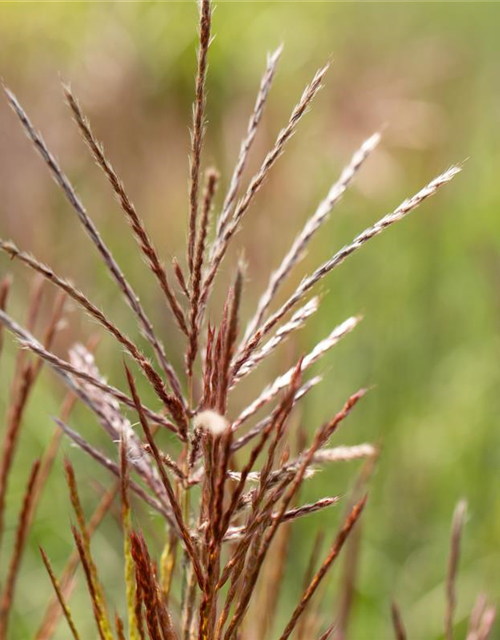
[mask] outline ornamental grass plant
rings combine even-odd
[[[345,260],[436,193],[462,171],[458,164],[447,169],[331,255],[325,256],[284,301],[279,297],[291,273],[299,269],[302,256],[382,139],[378,131],[362,142],[273,271],[253,313],[243,318],[242,305],[252,272],[242,256],[230,264],[229,247],[258,202],[258,194],[322,87],[329,64],[320,67],[307,84],[257,171],[248,180],[246,170],[283,48],[269,54],[232,174],[224,179],[227,188],[221,193],[219,172],[205,160],[206,88],[213,18],[210,0],[201,0],[189,170],[185,253],[166,263],[70,85],[62,86],[67,105],[90,154],[107,180],[150,273],[147,286],[157,286],[175,325],[175,334],[161,335],[126,274],[127,265],[118,263],[78,193],[15,94],[5,86],[5,97],[86,235],[138,325],[136,335],[128,336],[120,327],[120,320],[96,304],[73,282],[9,240],[0,239],[0,251],[35,273],[25,321],[17,321],[9,308],[10,276],[3,277],[0,288],[0,350],[8,332],[19,344],[4,425],[0,470],[0,549],[3,557],[0,602],[0,640],[18,637],[11,618],[15,605],[22,611],[22,593],[15,591],[25,547],[49,474],[64,474],[53,462],[64,438],[89,455],[89,464],[104,467],[110,480],[92,514],[85,513],[81,498],[82,487],[68,455],[63,468],[71,506],[74,551],[61,574],[57,573],[46,550],[40,547],[40,567],[44,566],[54,593],[38,624],[37,640],[51,639],[59,625],[66,624],[66,637],[80,638],[70,598],[84,580],[99,639],[162,640],[341,639],[347,637],[360,541],[359,525],[369,500],[369,480],[381,452],[376,444],[340,445],[336,435],[368,390],[356,389],[323,425],[304,425],[298,419],[301,400],[322,382],[321,374],[311,375],[310,368],[356,328],[362,317],[353,315],[334,328],[307,353],[297,354],[295,365],[257,389],[251,374],[279,354],[278,348],[305,325],[322,304],[317,285]],[[50,443],[28,473],[12,548],[5,549],[6,503],[26,408],[43,367],[56,376],[67,391]],[[291,532],[295,521],[332,507],[341,512],[339,528],[310,541],[311,553],[305,575],[294,575],[303,592],[280,628],[276,620],[287,562],[294,562]],[[116,343],[115,357],[123,364],[121,385],[112,386],[94,358],[98,339],[93,337],[72,346],[66,356],[57,355],[56,343],[70,305],[91,317],[97,332],[107,332]],[[109,512],[120,521],[123,543],[123,608],[115,606],[116,596],[105,591],[93,544],[93,533]],[[350,494],[341,486],[309,503],[301,498],[303,485],[321,469],[355,459],[363,462]],[[463,501],[457,506],[452,527],[443,628],[446,640],[453,640],[460,541],[466,510]],[[487,640],[496,611],[481,594],[470,616],[468,640]],[[83,422],[72,417],[78,402],[87,408],[115,446],[111,457],[90,440]],[[324,603],[324,586],[340,556],[345,556],[341,596],[334,609]],[[144,505],[163,519],[162,544],[150,542],[147,519],[135,513]],[[211,302],[224,265],[232,275],[222,308]],[[407,638],[403,612],[392,602],[393,635],[400,640]],[[246,384],[253,401],[241,407],[233,390]],[[40,328],[42,299],[51,297],[52,315]],[[148,402],[140,390],[148,386]]]

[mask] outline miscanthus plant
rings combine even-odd
[[[43,363],[67,385],[67,395],[50,445],[31,469],[0,598],[0,640],[7,639],[17,577],[29,528],[62,437],[69,438],[115,479],[88,521],[84,513],[72,464],[66,459],[65,470],[74,517],[75,551],[62,574],[57,577],[43,548],[40,553],[55,592],[36,634],[38,640],[51,638],[62,615],[73,638],[80,638],[69,606],[76,567],[82,565],[100,639],[161,640],[228,640],[248,638],[344,638],[352,600],[348,590],[332,620],[321,615],[320,598],[323,582],[355,528],[366,504],[365,486],[378,453],[374,445],[334,446],[333,436],[366,391],[362,389],[352,394],[330,419],[311,434],[303,433],[299,450],[289,422],[297,404],[322,378],[308,376],[308,369],[356,327],[361,318],[349,317],[264,389],[255,389],[253,402],[236,410],[227,407],[233,390],[316,312],[321,301],[311,293],[321,280],[367,242],[410,213],[459,173],[460,167],[452,166],[305,275],[291,296],[282,305],[275,305],[280,289],[381,138],[377,132],[360,146],[273,272],[252,316],[245,321],[239,313],[245,282],[244,264],[237,264],[220,314],[206,311],[229,247],[268,176],[320,89],[329,65],[320,68],[306,87],[256,174],[245,185],[243,177],[282,50],[269,55],[235,166],[220,208],[213,207],[220,178],[215,168],[203,168],[207,62],[212,32],[210,0],[202,0],[200,7],[199,43],[192,124],[186,254],[166,268],[143,222],[70,87],[64,86],[65,97],[78,129],[119,202],[139,249],[171,312],[186,351],[183,370],[173,368],[169,352],[152,323],[137,294],[104,241],[76,191],[14,94],[6,88],[6,97],[131,310],[154,357],[150,361],[138,344],[71,282],[9,241],[0,240],[0,250],[36,273],[27,320],[22,326],[5,311],[11,281],[5,277],[0,288],[0,324],[20,342],[5,424],[0,471],[0,546],[4,530],[7,489],[26,405]],[[366,459],[352,495],[344,500],[344,518],[324,558],[318,557],[319,541],[310,541],[313,549],[301,596],[283,629],[276,631],[274,621],[289,546],[290,526],[296,520],[339,503],[339,496],[327,496],[303,505],[299,489],[317,467],[354,459]],[[92,344],[74,346],[64,359],[51,350],[62,322],[65,299],[70,299],[116,340],[116,358],[125,353],[123,390],[109,384],[95,365]],[[121,505],[126,611],[111,612],[92,553],[91,536],[118,496]],[[131,514],[134,501],[141,500],[165,519],[163,553],[155,558]],[[76,401],[86,405],[117,447],[112,459],[89,442],[83,429],[71,424],[71,411]],[[447,584],[446,637],[452,640],[456,574],[464,506],[459,504],[454,523]],[[491,628],[496,611],[481,597],[471,616],[468,639],[485,640]],[[42,339],[33,336],[45,279],[60,292]],[[180,456],[159,446],[154,434],[167,429],[181,444]],[[141,398],[136,381],[141,375],[150,386],[157,400],[149,406]],[[396,604],[392,607],[395,635],[402,640],[406,632]]]

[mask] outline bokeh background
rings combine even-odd
[[[336,437],[336,444],[376,441],[382,449],[363,524],[363,538],[351,631],[353,640],[389,638],[389,601],[397,596],[413,639],[442,638],[444,587],[451,515],[458,499],[465,497],[470,505],[459,582],[458,619],[464,621],[478,591],[485,590],[495,601],[500,595],[499,409],[500,247],[500,71],[498,66],[500,5],[484,3],[219,2],[214,15],[215,39],[210,52],[208,120],[204,165],[216,164],[227,183],[268,52],[284,41],[285,48],[247,174],[257,167],[316,68],[333,57],[326,84],[250,210],[219,281],[221,285],[230,277],[236,253],[243,249],[250,268],[243,310],[250,315],[273,267],[362,140],[383,127],[383,141],[313,244],[282,296],[323,259],[453,163],[467,160],[462,174],[407,219],[361,250],[324,281],[322,307],[305,330],[278,353],[272,364],[249,379],[240,401],[252,398],[273,375],[277,375],[350,314],[363,313],[363,323],[325,358],[326,380],[306,399],[299,419],[312,427],[333,414],[351,392],[363,385],[375,385]],[[186,232],[188,154],[196,38],[196,5],[190,2],[62,3],[1,3],[0,8],[0,75],[17,95],[78,188],[80,195],[156,321],[174,362],[182,363],[182,343],[135,248],[120,211],[79,137],[62,97],[60,79],[70,81],[165,258],[182,254]],[[5,100],[0,100],[0,233],[69,276],[131,334],[139,339],[133,320],[64,199],[23,134]],[[71,551],[69,506],[59,458],[39,511],[24,562],[11,638],[31,638],[51,591],[39,558],[37,544],[44,544],[58,570]],[[47,370],[30,405],[9,491],[8,529],[1,564],[3,570],[28,467],[48,442],[64,390]],[[288,568],[280,619],[287,617],[301,589],[303,571],[317,530],[332,536],[343,510],[335,509],[302,522],[295,528],[293,561]],[[114,602],[121,606],[121,536],[116,521],[110,516],[95,535],[95,551]],[[89,513],[110,478],[65,442],[63,450],[75,462]],[[303,496],[348,492],[359,465],[322,471]],[[96,359],[110,381],[123,388],[122,353],[103,335]],[[11,312],[23,319],[31,276],[1,256],[0,273],[13,272],[15,283]],[[56,350],[63,355],[75,340],[86,340],[97,328],[74,309]],[[84,637],[95,637],[87,597],[81,581],[72,600]],[[5,412],[15,348],[10,339],[1,370],[0,411]],[[83,409],[70,422],[95,443],[113,451]],[[326,613],[335,611],[337,567],[325,600]],[[68,637],[62,622],[58,638]],[[47,313],[53,293],[47,290]]]

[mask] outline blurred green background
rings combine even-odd
[[[243,310],[251,314],[270,272],[361,141],[383,126],[383,141],[318,237],[282,294],[282,298],[323,259],[453,163],[467,160],[462,174],[402,223],[366,246],[323,282],[321,309],[304,331],[243,385],[239,400],[249,399],[349,315],[363,313],[363,323],[324,359],[325,380],[305,401],[299,418],[311,428],[333,414],[351,392],[364,385],[375,385],[336,437],[335,444],[376,441],[383,447],[363,524],[363,542],[350,637],[357,640],[390,638],[389,603],[393,596],[399,601],[412,639],[442,638],[445,577],[452,510],[460,497],[469,500],[469,511],[460,576],[458,618],[465,633],[465,618],[478,592],[485,590],[494,601],[500,596],[499,410],[500,246],[500,82],[498,32],[500,5],[493,3],[454,3],[218,2],[214,17],[215,39],[210,52],[208,126],[204,165],[216,164],[226,185],[253,102],[267,53],[283,41],[285,48],[246,177],[257,167],[316,69],[332,56],[326,84],[253,205],[219,279],[220,293],[231,274],[236,252],[243,249],[250,268]],[[185,255],[188,155],[196,39],[196,5],[190,2],[62,3],[4,3],[0,5],[0,75],[16,94],[75,183],[90,212],[153,316],[174,362],[182,364],[182,344],[106,184],[81,141],[61,97],[60,78],[70,81],[165,258]],[[5,100],[0,100],[0,233],[70,277],[132,335],[140,340],[132,318],[71,211],[19,127]],[[44,544],[58,570],[71,551],[69,506],[59,458],[38,514],[24,562],[11,638],[31,638],[51,591],[39,558],[37,544]],[[4,569],[29,464],[48,442],[64,390],[47,370],[29,406],[9,492],[8,530],[0,566]],[[301,590],[303,570],[317,529],[334,532],[343,510],[339,508],[301,522],[294,531],[294,549],[279,617],[286,620]],[[111,516],[96,534],[95,549],[114,602],[121,606],[121,536]],[[348,493],[359,465],[327,469],[310,482],[303,497]],[[93,481],[109,484],[109,477],[65,442],[63,449],[75,463],[89,512],[98,500]],[[110,381],[124,388],[121,351],[104,335],[96,359]],[[12,315],[24,318],[30,275],[1,257],[0,272],[15,274]],[[74,309],[56,350],[63,355],[75,340],[86,340],[97,328]],[[83,637],[95,637],[87,597],[80,581],[73,599]],[[70,423],[112,453],[112,449],[84,410],[75,413]],[[2,364],[0,409],[5,412],[15,348],[10,339]],[[329,619],[336,607],[337,566],[324,602]],[[210,315],[218,319],[217,297]],[[57,638],[68,637],[62,622]]]

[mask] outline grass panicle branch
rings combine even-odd
[[[311,103],[321,87],[323,79],[329,67],[328,64],[317,71],[310,84],[306,86],[298,103],[294,108],[287,124],[279,133],[273,147],[266,156],[260,168],[251,180],[245,194],[236,205],[234,211],[221,236],[215,245],[204,281],[201,302],[205,305],[213,285],[215,277],[232,238],[240,226],[243,218],[268,175],[271,169],[284,150],[287,143],[293,135],[300,120],[307,111]]]
[[[451,181],[462,169],[458,166],[453,166],[433,180],[416,194],[399,205],[393,212],[386,215],[374,224],[363,231],[349,244],[344,246],[327,261],[320,266],[309,276],[304,278],[290,298],[255,331],[246,342],[244,347],[235,364],[236,371],[260,343],[265,335],[274,328],[287,313],[323,278],[371,239],[405,217],[425,200],[434,195],[444,185]]]
[[[44,550],[40,546],[40,552],[48,574],[66,620],[72,634],[74,640],[80,640],[80,636],[76,628],[71,611],[67,604],[58,580],[53,570],[47,555]]]
[[[88,398],[83,396],[81,391],[75,383],[74,378],[79,379],[130,407],[134,407],[133,401],[127,395],[84,370],[78,368],[49,351],[28,332],[0,309],[0,323],[4,326],[18,338],[22,347],[31,351],[48,363],[51,367],[65,382],[70,389],[76,392],[81,399],[89,405]],[[144,407],[144,413],[156,423],[164,426],[176,433],[178,429],[162,416]]]
[[[304,370],[311,366],[316,362],[327,352],[356,327],[361,318],[359,317],[352,317],[345,321],[331,332],[329,336],[316,345],[316,346],[308,355],[304,357],[302,367]],[[273,399],[283,389],[289,384],[293,373],[293,367],[284,374],[275,380],[270,386],[263,390],[259,397],[250,404],[239,416],[233,425],[233,429],[238,428],[259,410]]]
[[[126,216],[148,265],[158,281],[163,292],[169,304],[175,319],[182,332],[187,335],[188,331],[184,314],[168,281],[167,274],[150,237],[147,232],[144,225],[128,195],[122,182],[119,178],[106,156],[102,145],[94,136],[88,120],[81,110],[79,103],[69,86],[65,85],[64,92],[69,106],[80,131],[98,165],[102,169],[109,181],[117,199]]]
[[[344,168],[338,181],[332,186],[325,199],[320,203],[312,217],[308,221],[301,232],[294,241],[289,251],[285,256],[277,270],[272,273],[268,286],[259,301],[256,313],[248,325],[246,332],[246,338],[252,335],[261,323],[264,316],[279,288],[293,268],[304,254],[308,245],[312,238],[328,218],[330,213],[341,198],[354,179],[358,171],[380,142],[380,134],[376,133],[363,143],[353,156],[349,164]]]
[[[129,386],[143,430],[160,474],[161,480],[166,491],[179,532],[186,550],[190,557],[200,588],[203,588],[203,576],[199,562],[198,553],[189,531],[183,518],[181,508],[171,482],[166,471],[158,449],[143,411],[137,392],[134,380],[130,371],[125,364],[125,369]]]
[[[274,78],[277,66],[283,50],[283,45],[280,45],[272,54],[268,54],[266,69],[262,77],[254,108],[249,121],[246,135],[241,144],[239,154],[231,179],[230,183],[217,224],[216,243],[221,240],[226,227],[230,218],[236,199],[250,151],[256,136],[270,89]]]
[[[285,640],[289,638],[305,608],[333,563],[335,561],[363,510],[366,502],[367,497],[364,497],[353,507],[328,554],[321,566],[313,578],[302,596],[300,601],[293,613],[291,618],[280,637],[280,640]]]
[[[62,611],[59,599],[56,594],[51,600],[46,610],[41,623],[35,636],[35,640],[48,640],[53,637],[59,621]],[[109,511],[118,492],[119,486],[115,483],[102,497],[87,524],[87,531],[89,538],[93,535],[105,516]],[[74,574],[80,560],[77,548],[73,550],[62,572],[58,581],[62,595],[67,603],[72,593],[76,584]]]
[[[84,568],[89,586],[92,601],[99,632],[104,640],[112,639],[111,626],[106,609],[106,602],[103,588],[100,582],[98,575],[97,567],[91,555],[90,537],[86,522],[84,513],[79,494],[74,469],[67,458],[64,464],[67,483],[71,502],[77,523],[77,527],[72,527],[75,540],[82,564]]]
[[[95,320],[101,324],[130,354],[139,365],[147,378],[151,383],[158,396],[166,405],[177,404],[175,400],[170,399],[163,382],[148,360],[135,344],[113,324],[105,314],[97,307],[79,290],[67,280],[58,276],[52,269],[32,256],[18,249],[14,243],[0,240],[0,249],[12,258],[18,259],[36,272],[40,274],[75,301]]]
[[[120,477],[120,466],[108,458],[97,449],[93,447],[81,436],[62,421],[56,418],[56,423],[65,435],[92,458],[118,478]],[[156,511],[164,516],[168,523],[173,523],[172,513],[161,500],[156,498],[149,493],[139,484],[130,479],[129,484],[130,489]],[[155,486],[152,491],[157,491]]]
[[[15,535],[14,549],[10,559],[7,574],[3,588],[0,594],[0,638],[6,638],[8,629],[16,585],[19,574],[20,566],[27,539],[32,517],[33,490],[40,467],[40,461],[36,460],[32,466],[28,481],[23,498]]]
[[[14,94],[9,89],[4,88],[9,102],[35,147],[47,165],[55,181],[59,185],[70,204],[76,213],[82,225],[101,256],[103,262],[117,284],[127,302],[135,314],[144,333],[154,350],[160,364],[179,399],[182,399],[180,384],[176,372],[168,361],[163,347],[156,336],[151,322],[147,316],[139,300],[138,296],[132,288],[103,240],[72,185],[49,150],[40,134],[37,133],[29,118]]]
[[[5,311],[7,307],[7,303],[12,284],[12,278],[9,274],[0,280],[0,310]],[[0,326],[0,357],[3,349],[3,326]]]
[[[0,548],[2,541],[4,526],[4,518],[9,477],[11,471],[23,421],[23,417],[32,391],[41,369],[42,361],[38,359],[31,362],[24,362],[24,354],[19,353],[16,363],[16,372],[12,389],[11,400],[6,419],[6,427],[4,435],[2,453],[0,459]],[[62,296],[56,301],[51,318],[44,332],[43,343],[50,348],[59,328],[64,306],[64,297]],[[34,303],[31,307],[28,322],[33,325],[39,312],[41,290],[36,284],[35,289]]]
[[[209,0],[200,0],[199,4],[200,12],[199,35],[198,66],[195,84],[195,101],[193,107],[193,127],[191,135],[190,181],[189,190],[189,234],[187,246],[188,250],[188,264],[190,273],[193,273],[197,228],[199,179],[201,163],[201,158],[205,125],[204,121],[206,104],[206,90],[205,86],[208,63],[208,53],[211,37],[211,8]]]
[[[198,351],[198,342],[200,327],[199,308],[203,273],[203,269],[210,213],[213,205],[213,201],[219,179],[219,174],[213,169],[207,171],[205,188],[203,196],[202,209],[200,223],[200,230],[197,238],[194,251],[194,260],[191,278],[190,295],[184,283],[188,298],[190,298],[190,326],[188,350],[186,356],[186,364],[188,377],[192,377],[192,367]]]

